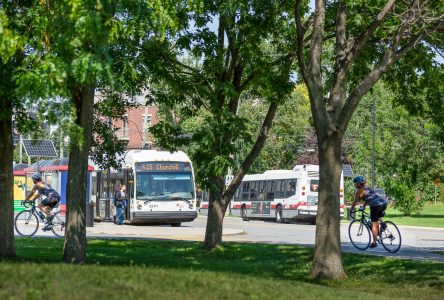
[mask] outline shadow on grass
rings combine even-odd
[[[363,278],[370,278],[379,284],[387,286],[404,284],[435,289],[444,292],[444,264],[429,262],[422,262],[344,253],[344,265],[349,278],[341,281],[320,281],[312,279],[308,276],[313,256],[313,249],[291,245],[280,245],[245,243],[225,243],[223,247],[210,252],[203,250],[201,242],[193,242],[162,240],[129,240],[89,239],[87,247],[87,264],[95,264],[111,266],[127,266],[152,267],[219,272],[265,278],[274,278],[284,280],[294,280],[340,287],[353,286],[360,283]],[[35,238],[17,238],[16,243],[18,262],[61,263],[63,239]]]

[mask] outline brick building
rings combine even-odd
[[[157,123],[157,119],[156,114],[159,109],[155,106],[146,106],[144,96],[135,96],[135,100],[141,105],[135,108],[127,109],[125,116],[127,117],[127,121],[117,120],[113,120],[113,126],[120,128],[116,133],[117,137],[128,142],[127,149],[150,149],[153,144],[153,138],[149,130],[151,126]]]

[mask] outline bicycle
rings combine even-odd
[[[368,218],[369,214],[362,209],[358,209],[362,213],[360,218],[353,218],[349,226],[348,232],[350,240],[353,246],[359,250],[366,250],[370,246],[372,237],[372,221]],[[382,245],[388,252],[392,253],[396,253],[400,249],[401,245],[401,234],[397,226],[393,222],[389,221],[384,221],[381,219],[379,219],[379,229],[377,242],[382,244]]]
[[[14,220],[14,225],[17,232],[20,236],[31,237],[37,232],[39,227],[39,223],[45,221],[45,217],[43,213],[37,210],[37,208],[35,205],[35,201],[22,201],[21,205],[29,209],[19,212],[16,216]],[[66,221],[66,212],[63,210],[58,210],[58,203],[53,209],[53,214],[52,227],[47,229],[43,228],[43,231],[47,231],[51,230],[55,236],[60,237],[64,237],[65,233]]]

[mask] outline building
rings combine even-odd
[[[157,124],[157,119],[156,115],[158,110],[157,106],[149,106],[145,105],[146,101],[145,96],[139,95],[134,97],[136,102],[138,102],[139,106],[135,108],[128,108],[125,115],[126,120],[113,120],[114,127],[119,128],[116,132],[116,135],[119,139],[127,141],[127,149],[151,149],[153,144],[153,138],[150,132],[150,127],[155,124]]]

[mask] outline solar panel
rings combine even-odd
[[[351,165],[347,164],[343,164],[343,175],[344,177],[348,177],[349,178],[354,177],[354,174],[352,170]]]
[[[27,156],[34,157],[57,157],[57,154],[54,146],[52,141],[50,140],[22,140]]]

